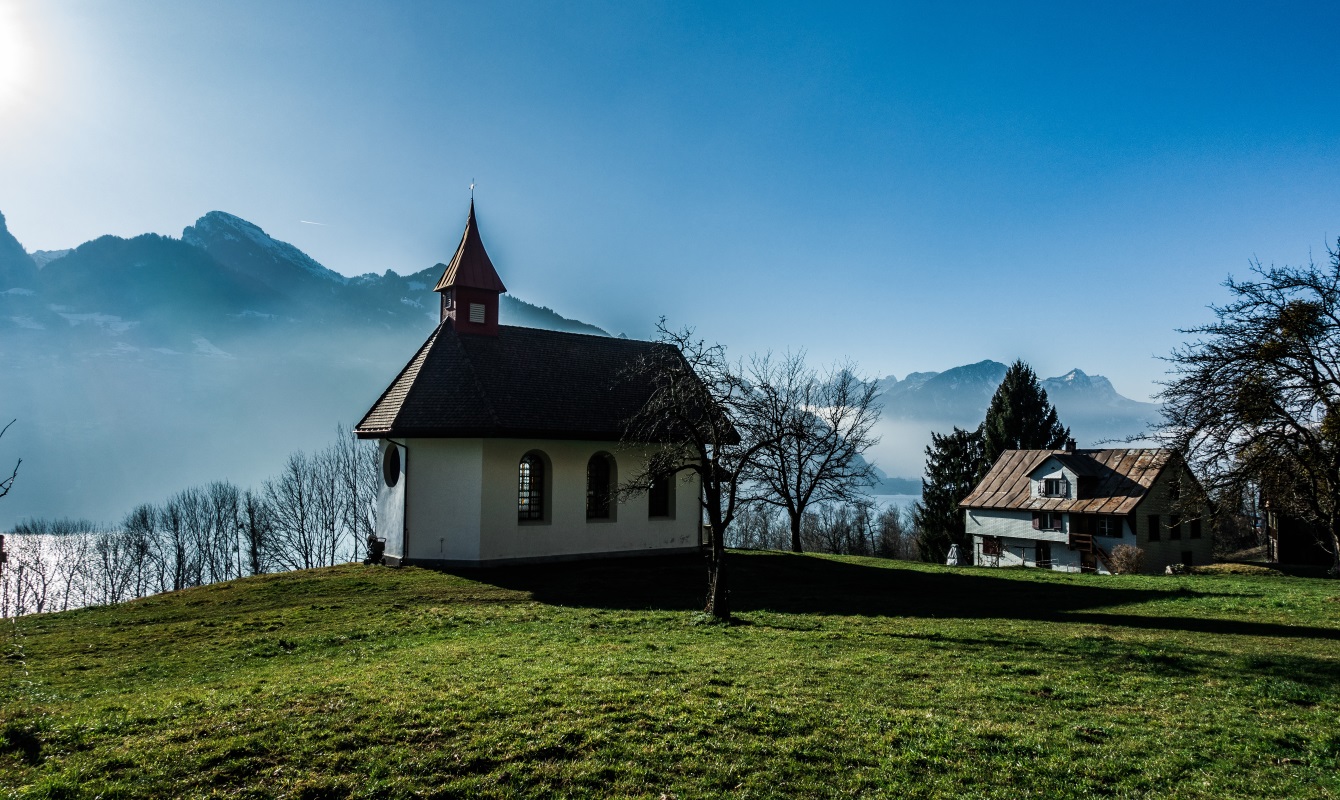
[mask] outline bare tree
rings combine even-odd
[[[136,597],[142,597],[169,589],[167,560],[164,556],[160,539],[159,516],[157,509],[152,504],[140,504],[134,508],[122,519],[121,528],[134,554],[135,567],[132,582],[131,593]]]
[[[22,462],[22,458],[18,458],[9,476],[0,480],[0,498],[6,496],[11,489],[16,479],[18,470]],[[2,438],[9,428],[17,420],[12,420],[0,430],[0,438]]]
[[[802,520],[811,504],[839,504],[857,501],[877,480],[873,467],[863,459],[863,454],[880,440],[872,431],[880,415],[876,383],[858,380],[850,363],[837,365],[822,376],[805,366],[803,354],[790,354],[774,364],[767,356],[754,362],[752,376],[764,378],[774,391],[761,393],[757,409],[758,419],[753,422],[772,444],[760,450],[747,476],[763,488],[757,499],[784,509],[789,519],[792,551],[803,552]]]
[[[90,532],[92,539],[89,576],[93,602],[103,605],[115,604],[130,598],[139,555],[122,531],[98,527]]]
[[[874,555],[877,536],[873,501],[846,503],[816,503],[803,519],[802,535],[807,549],[813,551],[846,555]]]
[[[379,484],[379,469],[377,446],[372,442],[359,440],[341,424],[337,427],[337,431],[334,453],[344,499],[342,506],[342,523],[351,538],[351,560],[360,560],[361,549],[376,530],[376,502]]]
[[[265,481],[263,490],[273,528],[273,542],[272,557],[276,565],[284,569],[309,569],[321,565],[321,534],[316,506],[317,500],[313,497],[314,469],[311,459],[301,450],[290,455],[279,475]]]
[[[309,461],[310,469],[309,475],[313,517],[318,537],[317,566],[329,566],[338,562],[344,538],[347,501],[341,476],[337,448],[332,446],[317,452]]]
[[[751,503],[742,507],[734,523],[728,531],[727,546],[734,548],[760,550],[777,550],[786,549],[788,542],[788,532],[784,513],[776,507],[763,503]]]
[[[1253,264],[1254,279],[1240,282],[1230,278],[1225,284],[1233,298],[1225,305],[1211,307],[1216,317],[1213,323],[1181,331],[1199,338],[1169,355],[1172,376],[1160,394],[1164,416],[1159,434],[1165,444],[1183,454],[1208,496],[1240,496],[1255,484],[1269,496],[1274,508],[1327,531],[1334,572],[1340,572],[1340,251],[1336,249],[1327,267],[1269,267]],[[1205,497],[1182,494],[1188,506],[1201,505]]]
[[[167,572],[171,575],[170,590],[177,590],[195,585],[194,578],[198,571],[194,552],[191,545],[187,506],[193,504],[186,492],[181,492],[168,499],[158,513],[163,541],[163,557],[167,565]]]
[[[916,558],[916,537],[909,511],[891,505],[883,509],[876,519],[877,537],[874,554],[884,558],[911,560]]]
[[[229,580],[240,575],[239,563],[240,506],[240,490],[229,481],[214,481],[202,491],[206,506],[206,515],[200,542],[203,584]]]
[[[47,611],[51,592],[55,586],[57,570],[50,549],[50,536],[39,526],[24,526],[21,522],[14,535],[10,537],[9,554],[9,566],[14,576],[14,611],[16,616]]]
[[[66,520],[59,520],[53,527],[53,535],[49,538],[55,564],[57,589],[60,593],[58,610],[62,611],[85,605],[90,539],[88,532],[92,526],[88,523],[79,524]]]
[[[5,602],[18,615],[48,611],[61,611],[84,605],[87,598],[90,572],[89,558],[91,537],[97,526],[86,520],[61,518],[52,520],[42,519],[28,519],[17,524],[10,540],[9,566],[13,581],[9,582]]]
[[[242,535],[245,548],[246,565],[251,575],[257,575],[268,571],[271,553],[274,546],[272,539],[273,527],[270,508],[263,495],[248,489],[243,494],[241,502],[241,517]]]
[[[726,532],[742,505],[740,491],[749,468],[761,450],[776,443],[777,432],[756,424],[775,389],[769,382],[769,376],[728,361],[724,348],[696,338],[691,330],[670,331],[662,320],[658,325],[660,345],[645,356],[629,379],[645,381],[653,389],[650,398],[625,426],[624,441],[631,445],[651,443],[644,468],[621,485],[621,493],[644,493],[656,482],[693,474],[699,479],[701,504],[710,529],[709,572],[706,612],[722,620],[730,617],[725,545]]]

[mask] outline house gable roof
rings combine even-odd
[[[1036,450],[1009,450],[1004,452],[959,507],[966,509],[1029,510],[1108,514],[1128,514],[1135,510],[1174,454],[1171,450],[1160,448],[1124,448],[1119,449],[1064,451]],[[1031,476],[1047,459],[1055,459],[1078,475],[1098,479],[1089,497],[1081,499],[1032,497]]]
[[[457,333],[449,322],[439,325],[355,428],[359,438],[381,438],[390,436],[439,438],[470,437],[620,440],[626,421],[641,409],[653,391],[649,381],[638,376],[637,364],[667,344],[500,325],[497,337]]]
[[[439,292],[456,287],[473,288],[504,293],[506,288],[497,273],[482,243],[475,217],[474,204],[472,199],[466,224],[460,244],[453,257],[445,267],[442,275],[434,290]]]
[[[1068,451],[1063,452],[1037,451],[1045,453],[1027,473],[1031,477],[1050,461],[1054,461],[1079,477],[1102,477],[1106,474],[1107,469],[1090,456]]]

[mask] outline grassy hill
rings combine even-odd
[[[739,625],[714,626],[693,613],[705,578],[698,560],[604,562],[454,573],[353,566],[256,578],[150,598],[122,606],[3,621],[0,789],[22,797],[715,797],[1319,797],[1340,795],[1340,583],[1269,575],[1224,574],[1169,578],[1089,576],[942,568],[865,559],[741,553],[732,578]]]

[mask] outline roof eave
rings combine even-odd
[[[601,431],[550,431],[533,429],[471,428],[446,429],[438,428],[412,428],[395,427],[384,429],[355,429],[356,436],[361,439],[403,438],[408,439],[519,439],[577,441],[622,441],[621,432]]]

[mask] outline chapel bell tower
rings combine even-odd
[[[499,296],[506,288],[495,270],[479,236],[472,199],[464,232],[458,249],[443,273],[434,290],[441,294],[441,322],[447,321],[456,332],[494,336],[498,335]]]

